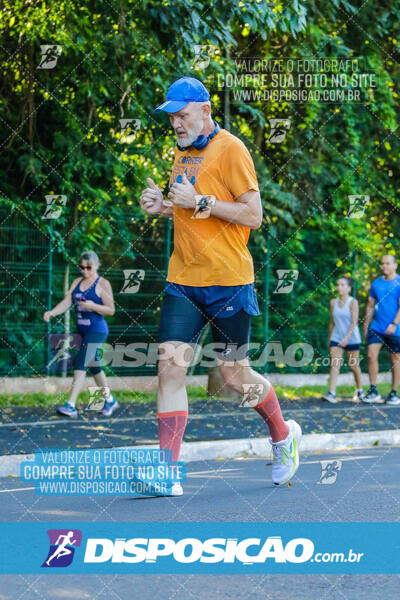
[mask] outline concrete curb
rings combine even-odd
[[[183,443],[181,453],[180,460],[187,462],[218,459],[228,459],[240,456],[270,456],[270,445],[267,437],[264,438],[253,438]],[[309,434],[303,435],[300,448],[300,452],[310,452],[334,450],[345,450],[355,448],[366,448],[376,446],[385,446],[400,445],[400,429],[386,430],[351,433],[317,434]],[[19,477],[20,471],[20,464],[25,461],[34,460],[34,454],[22,454],[18,455],[6,455],[0,456],[0,477]],[[158,445],[149,445],[147,446],[127,446],[128,449],[146,448],[151,449],[158,448]]]

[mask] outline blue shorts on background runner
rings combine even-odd
[[[367,340],[367,345],[378,343],[382,344],[388,349],[391,354],[395,354],[400,353],[400,336],[396,335],[392,335],[384,334],[378,332],[370,328],[368,331]]]
[[[360,350],[361,345],[360,343],[357,343],[353,344],[347,344],[343,349],[346,351],[353,351]],[[330,347],[334,347],[339,346],[339,342],[333,341],[331,339],[330,343]]]
[[[159,343],[167,341],[180,341],[195,345],[204,326],[210,322],[214,343],[218,344],[217,353],[219,358],[231,361],[244,359],[247,355],[250,334],[251,316],[260,314],[253,283],[244,285],[232,286],[189,286],[167,282],[164,293],[164,298],[161,309],[159,329]]]

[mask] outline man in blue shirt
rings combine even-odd
[[[400,380],[400,277],[396,272],[397,264],[394,255],[384,255],[381,260],[382,276],[374,280],[371,286],[364,322],[364,336],[367,340],[368,369],[370,381],[370,388],[363,401],[369,403],[378,401],[381,397],[376,388],[376,381],[379,368],[378,363],[379,353],[383,345],[388,348],[392,373],[392,390],[385,400],[387,404],[396,405],[400,404],[400,399],[397,392]]]

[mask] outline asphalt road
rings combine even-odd
[[[146,402],[123,403],[111,419],[100,417],[93,411],[81,411],[79,420],[57,416],[53,407],[42,409],[35,407],[24,408],[18,407],[0,408],[0,455],[31,453],[38,449],[71,448],[105,448],[158,443],[158,435],[155,403]],[[285,420],[292,418],[299,422],[304,433],[332,433],[399,429],[400,425],[400,407],[381,404],[368,405],[353,402],[347,398],[333,405],[315,398],[302,398],[297,400],[279,399]],[[190,401],[190,412],[184,442],[259,437],[265,437],[268,433],[264,422],[253,409],[238,407],[237,403],[229,400],[202,399]]]
[[[400,447],[378,448],[302,455],[302,463],[291,487],[276,488],[271,484],[269,458],[251,458],[190,463],[182,497],[134,499],[117,497],[62,497],[38,496],[23,482],[9,478],[0,480],[0,521],[134,521],[371,521],[397,521],[400,513]],[[101,575],[96,576],[34,575],[14,576],[0,576],[0,600],[52,600],[63,599],[130,600],[134,597],[155,600],[230,598],[285,600],[355,600],[394,599],[399,597],[400,577],[396,575],[188,575]],[[319,484],[323,460],[342,462],[334,484]]]

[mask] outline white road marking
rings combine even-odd
[[[0,493],[13,492],[23,491],[28,490],[33,490],[36,488],[32,487],[27,487],[25,488],[19,488],[4,490],[0,490]]]
[[[219,469],[196,472],[187,472],[187,477],[211,474],[227,473],[228,472],[237,471],[240,469],[231,468]],[[333,457],[329,460],[336,460],[347,461],[352,460],[371,459],[376,457],[379,455],[364,455],[366,456],[343,457]],[[308,464],[319,464],[320,460],[312,460],[310,461],[300,460],[301,465]],[[264,460],[269,457],[262,458],[256,457],[248,457],[241,459],[244,461],[249,459],[252,460]],[[322,460],[326,459],[321,459]]]
[[[343,461],[341,462],[353,460],[371,459],[376,457],[379,455],[372,455],[370,456],[360,456],[340,457],[342,456],[336,457],[331,457],[328,459],[332,461],[334,460]],[[307,464],[318,464],[322,461],[318,460],[315,460],[311,461],[300,460],[300,464],[302,465]],[[326,459],[322,458],[321,459],[321,460],[326,461]],[[300,454],[301,456],[301,452],[300,450]]]
[[[227,468],[225,469],[220,469],[210,470],[195,472],[188,472],[186,477],[195,477],[204,475],[208,475],[212,474],[219,475],[223,473],[228,473],[240,470],[237,468]],[[337,460],[346,461],[355,460],[370,459],[375,458],[379,455],[362,455],[364,456],[344,457],[331,458],[331,460]],[[26,487],[22,488],[16,488],[12,489],[0,490],[0,493],[12,493],[22,491],[30,490],[34,490],[34,487]],[[303,459],[301,462],[302,465],[309,464],[319,464],[320,460],[305,461]],[[261,458],[260,460],[266,460]]]
[[[217,473],[224,473],[233,471],[237,471],[240,469],[234,468],[228,468],[226,469],[222,469],[218,470],[218,469],[204,471],[196,472],[188,472],[187,475],[188,477],[196,475],[214,474]]]

